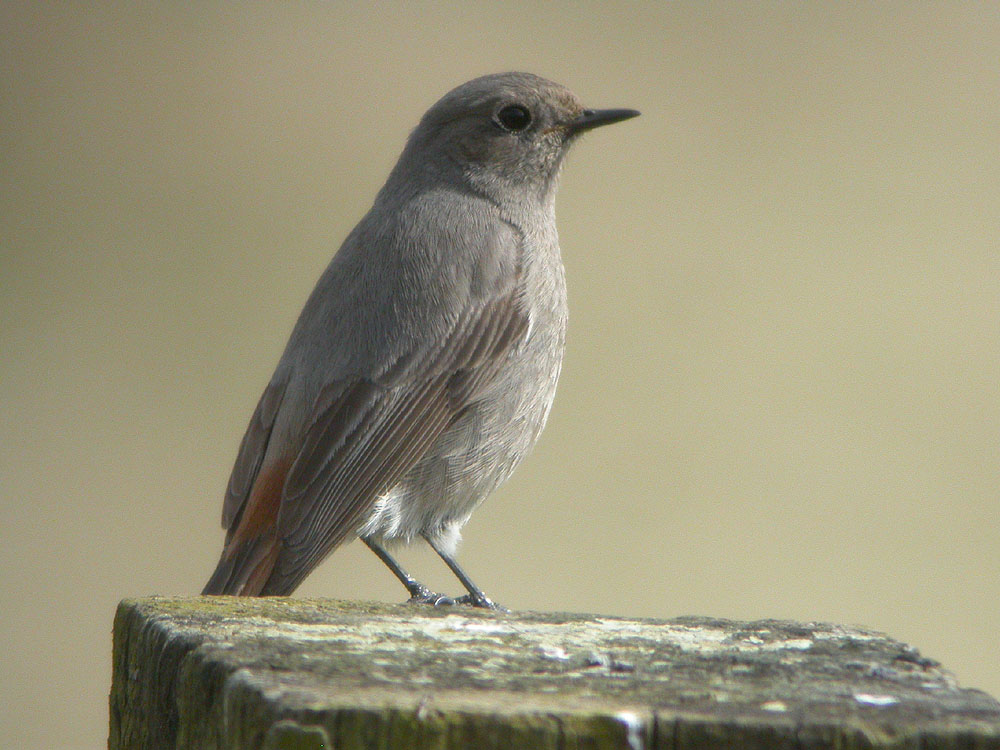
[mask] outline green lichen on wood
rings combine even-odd
[[[332,745],[325,729],[321,726],[303,726],[289,720],[281,720],[272,725],[265,734],[261,750],[332,750]]]
[[[697,617],[662,621],[545,613],[500,614],[456,607],[439,609],[358,602],[202,597],[185,599],[154,598],[122,601],[115,619],[110,748],[298,748],[328,742],[338,750],[409,748],[626,748],[788,747],[891,748],[1000,748],[1000,704],[980,692],[959,689],[948,673],[910,648],[875,632],[828,625],[771,621],[739,623]]]

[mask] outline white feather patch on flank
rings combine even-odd
[[[368,519],[358,532],[359,536],[393,537],[398,535],[402,516],[402,512],[398,493],[391,491],[376,499],[372,512]]]
[[[461,538],[461,528],[467,518],[459,522],[453,523],[443,528],[436,536],[436,540],[439,546],[449,555],[453,556],[456,554]]]

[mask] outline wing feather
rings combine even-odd
[[[500,370],[510,350],[528,330],[528,316],[517,293],[508,293],[460,319],[442,345],[428,355],[408,357],[406,369],[386,368],[393,376],[388,385],[363,379],[329,384],[318,397],[313,420],[285,483],[277,524],[283,548],[263,593],[290,592],[330,551],[358,529],[379,495],[392,487],[415,465],[459,413],[473,402]]]

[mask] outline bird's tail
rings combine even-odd
[[[261,596],[265,594],[282,594],[291,592],[264,591],[273,571],[280,551],[281,545],[274,535],[266,533],[254,538],[244,541],[234,549],[229,547],[224,551],[214,572],[202,591],[203,595]]]

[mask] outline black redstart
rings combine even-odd
[[[204,594],[287,595],[338,545],[359,535],[406,586],[414,602],[452,603],[410,577],[387,552],[383,544],[425,538],[470,592],[457,601],[495,608],[453,559],[460,531],[478,504],[510,474],[533,446],[550,412],[563,355],[567,314],[564,273],[555,223],[554,202],[560,168],[569,146],[581,132],[636,116],[636,110],[587,110],[568,89],[529,73],[508,73],[477,78],[449,92],[424,115],[368,213],[350,233],[311,293],[242,440],[224,501],[225,548]]]

